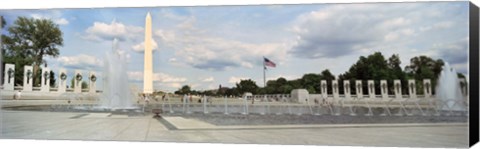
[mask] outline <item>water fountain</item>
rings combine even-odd
[[[457,74],[456,70],[450,67],[449,63],[445,63],[438,79],[438,84],[436,90],[436,96],[440,103],[437,103],[437,106],[440,107],[440,110],[461,111],[466,111],[466,109],[465,105],[462,105],[465,99],[464,98],[461,92]],[[462,104],[458,104],[459,102],[462,103]]]
[[[263,100],[264,103],[267,103],[267,104],[263,105],[263,111],[259,114],[264,115],[269,112],[266,111],[269,109],[267,109],[268,102],[267,102],[268,100],[266,96],[267,95],[262,96],[264,97]]]
[[[286,100],[285,95],[282,95],[280,101],[281,102],[279,106],[277,107],[279,108],[276,114],[277,115],[282,115],[283,113],[287,113],[285,112],[289,110],[286,108],[285,109],[286,105]],[[285,105],[285,106],[283,105],[284,103]]]
[[[181,97],[182,99],[183,108],[182,109],[183,113],[186,113],[186,109],[187,95],[183,95],[185,96]]]
[[[207,99],[206,95],[203,95],[203,108],[204,114],[208,114],[207,103]]]
[[[113,49],[105,54],[104,67],[103,77],[104,85],[103,94],[100,100],[99,104],[102,108],[111,109],[129,109],[133,108],[131,99],[133,97],[129,87],[127,72],[126,56],[122,54],[118,47],[118,40],[114,38],[113,43]]]
[[[244,105],[244,112],[241,114],[246,115],[248,115],[248,106],[247,102],[248,104],[247,100],[247,96],[245,96],[243,97]]]
[[[230,114],[228,112],[228,105],[226,96],[224,96],[224,105],[225,109],[224,114],[226,115]]]
[[[193,112],[190,110],[190,103],[191,105],[189,98],[190,97],[191,99],[191,96],[189,95],[185,95],[183,99],[184,103],[184,109],[186,106],[186,110],[185,113],[190,114]]]
[[[311,114],[313,115],[314,113],[309,101],[306,102],[308,107]]]
[[[287,108],[288,110],[288,112],[291,116],[293,113],[291,107],[289,103],[286,103]],[[283,101],[286,102],[286,99]]]
[[[168,95],[168,93],[165,98],[166,101],[168,101],[169,109],[170,113],[174,113],[173,109],[172,108],[171,101]]]

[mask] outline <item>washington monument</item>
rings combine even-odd
[[[150,13],[147,13],[146,19],[145,22],[145,35],[144,48],[145,46],[144,55],[144,82],[143,93],[149,94],[153,93],[153,82],[152,77],[153,73],[152,68],[152,37],[151,22],[151,18]]]

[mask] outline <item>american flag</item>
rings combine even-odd
[[[268,59],[264,57],[264,65],[266,70],[266,66],[272,67],[276,67],[276,64]]]

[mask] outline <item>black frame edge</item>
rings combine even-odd
[[[476,144],[479,140],[479,126],[480,128],[479,121],[479,9],[476,5],[469,1],[469,61],[469,77],[470,81],[469,86],[470,90],[469,103],[469,146],[471,147]]]

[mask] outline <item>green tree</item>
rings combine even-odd
[[[41,68],[37,70],[37,74],[41,74],[40,75],[34,76],[32,74],[32,79],[35,80],[35,79],[40,80],[41,80],[42,76],[41,73],[42,75],[42,68]],[[40,87],[41,85],[41,83],[36,83],[38,84],[31,84],[35,87]],[[21,82],[23,82],[23,76],[20,77],[22,77],[21,81],[22,80]],[[18,69],[20,69],[19,67]],[[34,71],[33,73],[35,73]]]
[[[56,85],[55,73],[52,71],[50,71],[49,80],[50,82],[49,83],[51,87],[57,86]]]
[[[287,84],[286,85],[282,85],[279,89],[281,92],[278,93],[282,94],[290,94],[293,89],[294,89],[291,85]]]
[[[33,65],[34,69],[34,76],[38,76],[38,70],[41,64],[46,64],[44,57],[48,56],[55,57],[59,56],[59,51],[58,47],[63,45],[62,33],[58,25],[51,20],[47,19],[39,19],[20,17],[8,28],[9,35],[4,37],[4,43],[2,46],[2,52],[5,53],[3,56],[4,61],[8,63],[15,63],[16,68],[23,68],[24,65]],[[39,84],[40,80],[38,79],[34,79],[34,84]],[[23,74],[23,69],[20,69],[16,72]],[[22,78],[18,80],[24,80]]]
[[[357,62],[351,66],[349,70],[343,74],[339,75],[339,80],[340,92],[343,93],[343,80],[351,80],[350,84],[354,83],[353,80],[362,80],[362,83],[364,94],[368,92],[367,84],[366,80],[374,80],[375,86],[375,92],[380,94],[380,88],[378,84],[380,84],[380,80],[384,79],[389,81],[389,86],[393,85],[393,80],[396,79],[404,80],[403,73],[400,66],[401,62],[398,55],[392,55],[387,61],[381,52],[376,52],[366,57],[361,56]],[[355,87],[351,84],[351,92],[355,94]]]
[[[71,79],[70,84],[70,88],[74,88],[76,86],[74,85],[75,79],[74,81],[75,77],[71,77],[70,81]]]
[[[388,60],[388,66],[390,70],[389,77],[387,77],[388,93],[390,94],[394,94],[394,90],[393,84],[394,79],[399,79],[404,82],[407,82],[404,80],[406,80],[405,76],[406,76],[405,72],[402,70],[401,65],[400,67],[401,62],[400,58],[398,54],[393,54]]]
[[[0,16],[0,29],[3,29],[5,27],[6,23],[6,21],[3,16]]]
[[[242,94],[246,92],[249,92],[253,94],[256,94],[256,92],[258,88],[258,87],[255,82],[256,81],[250,80],[252,79],[248,79],[246,80],[242,80],[238,83],[236,83],[236,87],[239,93]]]
[[[332,86],[332,81],[335,80],[335,76],[328,70],[330,69],[326,69],[320,73],[320,76],[321,80],[326,80],[327,82],[327,87],[328,85],[327,92],[328,94],[332,94],[333,93]],[[318,82],[318,85],[315,85],[314,88],[316,91],[316,92],[320,93],[320,82]],[[341,83],[339,83],[339,89],[342,88],[343,85],[341,86],[340,87]]]
[[[442,70],[442,68],[444,64],[444,62],[440,59],[435,60],[429,57],[425,56],[421,55],[423,56],[419,56],[411,58],[410,63],[410,64],[405,67],[405,71],[407,75],[408,78],[414,79],[418,82],[422,82],[424,78],[425,79],[431,79],[432,81],[432,86],[436,86],[438,78]],[[422,83],[417,83],[417,89],[417,93],[423,93],[423,89],[421,85],[420,84]],[[402,84],[407,84],[407,82],[402,82]],[[435,93],[435,90],[432,90],[432,93]]]
[[[15,44],[14,40],[3,34],[1,34],[0,48],[2,51],[1,50],[2,56],[2,61],[1,65],[4,66],[6,62],[7,63],[10,63],[15,65],[14,77],[15,79],[14,85],[23,85],[23,66],[27,64],[31,64],[32,63],[31,59],[27,58],[28,53],[20,51],[18,46],[14,46]],[[4,18],[0,16],[1,28],[2,30],[5,26],[6,22]],[[4,72],[4,67],[1,67],[2,68],[1,72]],[[3,82],[3,79],[0,81]]]
[[[264,90],[266,94],[273,94],[277,93],[277,89],[279,85],[278,84],[276,80],[268,80],[267,83],[266,87],[264,87]]]
[[[262,95],[263,94],[267,94],[265,87],[259,87],[256,92],[258,94]]]
[[[275,80],[268,80],[266,85],[267,85],[266,87],[261,89],[262,90],[257,90],[257,93],[260,94],[282,94],[286,92],[290,92],[291,90],[288,89],[292,87],[289,84],[288,86],[288,82],[285,78],[281,77]]]
[[[85,81],[79,80],[81,81],[77,83],[80,83],[80,87],[83,89],[89,88],[88,87],[88,83]],[[76,77],[71,77],[70,82],[70,88],[74,88],[75,87],[75,83],[74,85]]]
[[[277,87],[276,90],[277,95],[278,94],[285,94],[290,93],[293,88],[289,85],[287,80],[285,78],[281,77],[276,80]]]
[[[302,86],[301,79],[294,79],[296,80],[291,80],[287,81],[287,84],[291,86],[291,87],[295,89],[302,88]]]
[[[86,81],[82,81],[81,84],[81,88],[84,89],[88,89],[88,83]]]
[[[222,96],[224,96],[225,95],[225,91],[226,89],[220,85],[219,86],[219,87],[217,91],[217,95]]]
[[[308,73],[309,74],[304,74],[300,80],[303,88],[307,89],[309,93],[310,93],[314,94],[319,93],[320,89],[320,80],[322,79],[320,74]]]
[[[27,54],[23,53],[14,54],[9,51],[5,50],[6,49],[5,47],[7,42],[5,42],[6,38],[2,38],[4,44],[1,46],[5,48],[2,49],[2,66],[5,66],[6,63],[14,64],[15,66],[15,71],[14,75],[15,79],[15,85],[23,85],[23,75],[24,71],[23,66],[28,65],[32,63],[31,59],[26,58],[25,55]],[[38,83],[39,84],[34,84],[34,86],[38,86],[40,84]],[[4,67],[2,67],[2,72],[4,72]],[[35,76],[34,79],[36,79]]]
[[[226,89],[225,94],[228,96],[239,96],[240,94],[237,88],[233,87],[234,88],[230,88]]]
[[[173,93],[177,94],[181,94],[179,95],[186,94],[192,93],[191,88],[190,86],[186,85],[182,86],[182,87]]]

